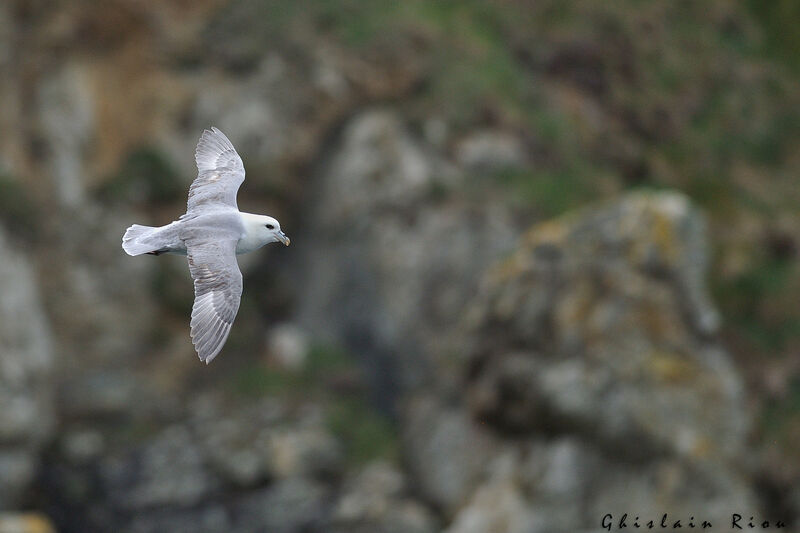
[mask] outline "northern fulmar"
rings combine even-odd
[[[173,253],[187,256],[190,273],[194,281],[195,298],[191,315],[191,339],[200,359],[208,364],[219,353],[227,339],[239,307],[243,287],[241,274],[235,255],[253,251],[271,242],[280,242],[288,246],[290,241],[275,218],[269,216],[240,212],[236,200],[238,189],[246,177],[242,160],[230,141],[219,129],[212,127],[201,135],[195,154],[198,175],[189,188],[187,210],[178,220],[159,228],[135,224],[129,227],[123,237],[122,248],[130,255]]]

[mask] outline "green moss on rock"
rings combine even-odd
[[[33,199],[19,182],[6,175],[0,174],[0,222],[10,230],[11,234],[22,234],[28,237],[33,237],[38,233],[39,227],[37,220],[38,209]]]
[[[151,205],[165,204],[177,201],[184,197],[186,188],[174,166],[167,156],[157,148],[144,146],[132,150],[125,159],[117,172],[104,183],[98,191],[101,196],[112,201],[118,201],[133,202]]]

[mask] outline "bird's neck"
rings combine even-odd
[[[257,215],[242,212],[240,214],[242,221],[244,232],[237,244],[236,251],[237,254],[247,253],[255,250],[266,244],[261,235],[261,223]]]

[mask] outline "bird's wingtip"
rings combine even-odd
[[[205,128],[203,130],[201,134],[201,138],[206,135],[213,135],[221,132],[220,131],[217,127],[216,127],[212,125]]]
[[[203,135],[201,135],[201,137],[204,135],[212,135],[210,136],[224,135],[224,134],[220,129],[213,125],[203,130]]]

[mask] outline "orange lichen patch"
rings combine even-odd
[[[673,264],[681,258],[681,242],[675,222],[682,216],[682,211],[688,208],[685,203],[681,203],[681,198],[661,195],[657,197],[649,194],[642,194],[633,197],[629,202],[628,210],[621,223],[623,234],[630,235],[636,234],[641,235],[631,245],[629,257],[634,264],[639,264],[648,258],[649,253],[656,251],[661,260],[669,264]]]
[[[132,3],[117,0],[113,0],[98,4],[94,9],[84,9],[76,12],[75,29],[77,34],[84,36],[84,43],[99,49],[108,50],[140,35],[148,32],[148,22],[146,13],[136,8]]]
[[[570,230],[570,226],[563,218],[544,222],[535,225],[528,230],[522,237],[517,251],[499,263],[491,270],[489,278],[491,283],[501,283],[514,279],[530,268],[532,260],[531,255],[531,250],[538,246],[545,245],[559,245],[563,243]]]
[[[562,218],[552,220],[543,222],[534,226],[524,234],[522,241],[524,247],[533,247],[545,244],[562,244],[570,229],[570,224]]]
[[[29,533],[55,533],[55,528],[45,516],[33,513],[0,513],[0,532]]]
[[[696,440],[690,452],[692,456],[698,459],[702,459],[706,458],[710,456],[713,450],[713,445],[711,441],[706,437],[700,437],[696,439]]]
[[[662,302],[649,302],[637,310],[637,326],[642,327],[655,342],[662,343],[667,343],[676,342],[680,339],[686,338],[687,332],[686,326],[682,320],[680,315],[675,308],[670,309],[671,313],[666,313]]]
[[[147,39],[153,41],[162,28],[170,28],[170,34],[182,34],[187,30],[198,31],[194,27],[200,19],[207,19],[214,10],[224,2],[220,0],[163,0],[154,5],[137,0],[109,0],[96,4],[92,9],[82,9],[78,3],[69,15],[73,20],[76,36],[80,36],[83,45],[100,52],[108,52],[119,46],[124,46],[127,42]],[[174,35],[167,35],[168,39]]]
[[[26,54],[44,64],[52,56],[67,48],[79,51],[63,62],[64,68],[73,68],[85,84],[93,106],[92,113],[94,135],[85,154],[88,173],[86,179],[91,186],[115,170],[124,156],[132,149],[143,144],[153,144],[156,134],[167,130],[178,121],[191,92],[170,62],[203,38],[203,30],[223,0],[167,0],[152,4],[134,0],[113,0],[99,3],[88,11],[78,3],[64,3],[55,9],[39,14],[43,30],[37,32],[38,39],[30,42]]]
[[[667,260],[671,263],[679,258],[679,240],[676,234],[675,221],[663,212],[655,211],[653,214],[653,218],[650,232],[652,241],[659,249]]]
[[[584,327],[588,321],[597,299],[594,288],[589,280],[582,278],[570,287],[569,291],[565,292],[560,302],[557,303],[554,315],[558,326],[563,329]]]
[[[491,268],[488,274],[488,281],[490,285],[497,285],[514,279],[530,268],[531,261],[528,253],[518,250]]]
[[[181,108],[189,93],[175,76],[158,67],[154,53],[146,48],[141,48],[134,44],[128,44],[112,55],[106,56],[92,65],[91,82],[94,94],[96,130],[98,134],[95,139],[90,162],[91,175],[101,178],[110,174],[118,167],[121,160],[132,148],[147,143],[152,144],[155,132],[162,131]]]
[[[695,378],[699,371],[698,367],[691,361],[679,354],[675,353],[657,351],[650,356],[650,372],[655,379],[659,381],[673,383],[686,382]]]

